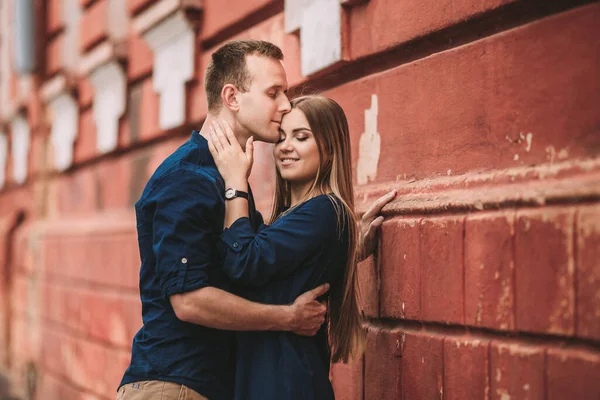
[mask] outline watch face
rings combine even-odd
[[[233,189],[227,189],[225,193],[225,197],[226,199],[230,199],[234,198],[235,194],[235,190]]]

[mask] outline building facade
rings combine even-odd
[[[352,158],[358,207],[363,211],[374,199],[393,188],[398,190],[397,200],[387,206],[377,253],[360,265],[361,303],[368,331],[365,356],[348,365],[333,365],[331,376],[338,399],[600,399],[600,40],[600,3],[593,1],[457,0],[432,2],[401,0],[0,0],[0,327],[0,367],[22,399],[112,399],[128,362],[132,338],[141,323],[138,281],[139,264],[133,207],[150,175],[160,162],[200,127],[207,111],[202,79],[212,51],[233,38],[267,39],[283,48],[291,94],[320,92],[338,101],[347,113],[352,137]],[[259,209],[268,216],[274,184],[270,145],[259,144],[251,180]]]

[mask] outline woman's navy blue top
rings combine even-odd
[[[330,292],[341,286],[348,257],[348,238],[347,223],[338,224],[336,208],[345,216],[338,198],[321,195],[311,199],[282,215],[271,226],[262,224],[256,232],[252,227],[248,218],[241,218],[222,233],[221,240],[225,245],[220,249],[224,252],[223,271],[240,288],[238,293],[250,300],[268,304],[290,304],[301,294],[327,282],[331,285]],[[314,337],[300,336],[290,332],[238,332],[235,390],[235,400],[294,399],[333,399],[334,395],[329,379],[330,352],[327,340],[327,331],[325,323]]]

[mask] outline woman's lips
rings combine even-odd
[[[281,160],[281,164],[284,166],[292,165],[298,161],[298,159],[292,158],[282,158]]]

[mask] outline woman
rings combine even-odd
[[[231,280],[239,284],[241,294],[251,300],[273,304],[289,304],[300,294],[323,283],[329,283],[328,308],[328,321],[315,336],[302,336],[287,332],[243,332],[238,335],[235,399],[334,399],[334,394],[328,378],[330,361],[345,361],[362,350],[364,338],[357,304],[356,259],[358,234],[352,188],[350,142],[347,120],[341,107],[335,101],[319,96],[304,96],[291,101],[292,109],[283,119],[280,129],[280,140],[275,144],[274,153],[277,171],[275,200],[270,226],[264,225],[255,233],[248,220],[248,202],[243,198],[227,201],[222,244],[224,259],[223,268]],[[248,142],[245,153],[236,141],[230,128],[215,126],[210,135],[209,147],[227,188],[246,188],[252,161],[252,138]]]

